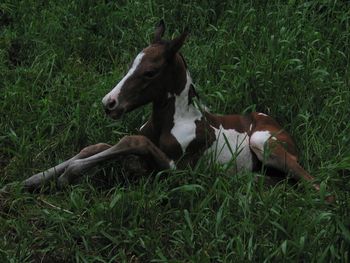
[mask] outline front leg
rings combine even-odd
[[[32,191],[48,183],[63,173],[69,165],[70,163],[79,159],[83,159],[96,154],[107,149],[111,147],[110,145],[103,143],[99,143],[97,144],[88,146],[81,150],[78,154],[71,158],[45,171],[36,174],[27,179],[22,182],[24,189]]]
[[[124,155],[133,154],[142,156],[151,159],[153,163],[156,170],[165,170],[174,167],[173,161],[172,161],[152,142],[148,138],[144,136],[138,135],[140,136],[126,136],[121,139],[118,144],[115,145],[104,151],[84,159],[80,159],[72,161],[69,165],[65,172],[58,179],[58,183],[59,187],[63,187],[73,182],[76,178],[80,176],[82,172],[87,170],[103,162],[108,161],[114,159],[119,156]]]

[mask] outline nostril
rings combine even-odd
[[[114,99],[110,99],[107,103],[107,109],[112,110],[116,105],[116,100]]]

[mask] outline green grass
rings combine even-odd
[[[221,167],[209,167],[203,162],[193,169],[153,175],[130,181],[117,167],[94,172],[94,180],[88,179],[66,191],[57,191],[53,185],[48,193],[24,194],[18,189],[0,200],[0,262],[184,262],[283,262],[349,262],[350,240],[350,126],[349,122],[350,112],[350,3],[338,0],[306,1],[183,1],[93,1],[16,1],[4,0],[0,6],[0,185],[22,180],[71,156],[87,145],[99,142],[116,143],[121,136],[135,133],[149,113],[149,107],[137,110],[118,122],[114,122],[104,116],[100,100],[118,81],[136,54],[149,43],[155,24],[163,17],[167,25],[167,37],[174,37],[187,25],[192,33],[183,50],[202,101],[214,112],[225,113],[262,111],[276,118],[297,140],[302,165],[323,184],[320,195],[305,183],[292,186],[284,182],[271,189],[255,183],[253,174],[230,175]],[[338,199],[334,206],[323,203],[324,193],[331,191]],[[104,187],[95,180],[108,177],[115,179]]]

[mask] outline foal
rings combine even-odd
[[[46,171],[34,175],[23,182],[25,188],[37,188],[54,178],[58,177],[58,185],[63,187],[74,181],[82,172],[108,160],[112,160],[119,156],[133,154],[149,160],[154,170],[163,170],[185,165],[194,165],[202,155],[211,154],[214,160],[219,163],[224,164],[234,160],[234,167],[236,171],[256,171],[262,165],[284,173],[290,173],[298,179],[313,181],[313,177],[299,165],[295,144],[288,133],[284,131],[274,119],[262,113],[253,113],[246,115],[215,115],[199,108],[192,102],[196,94],[190,74],[184,60],[179,51],[187,36],[186,31],[173,40],[167,41],[162,39],[165,29],[164,21],[161,21],[155,30],[153,42],[138,54],[134,60],[128,72],[123,78],[102,100],[107,115],[114,119],[118,119],[123,115],[145,104],[152,103],[152,114],[146,123],[141,127],[139,135],[125,136],[114,146],[102,143],[86,147],[78,154],[72,158]],[[315,189],[319,191],[319,184],[312,183]]]

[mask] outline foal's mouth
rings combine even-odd
[[[126,113],[126,109],[124,108],[120,108],[122,109],[115,109],[113,110],[105,109],[106,116],[107,115],[111,118],[115,120],[121,119],[120,118]]]
[[[124,115],[132,111],[141,106],[140,104],[134,103],[124,102],[120,104],[116,107],[117,108],[111,109],[105,108],[105,113],[111,118],[115,120],[121,119],[120,118]]]

